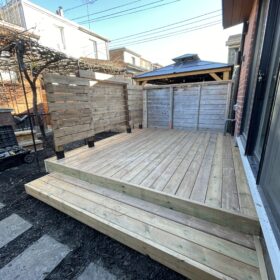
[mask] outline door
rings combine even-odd
[[[271,119],[271,123],[268,135],[262,170],[260,176],[260,185],[267,200],[271,211],[273,215],[274,222],[280,230],[280,76],[278,70],[278,83],[274,93],[276,93],[273,108]]]
[[[246,141],[246,153],[257,166],[257,172],[261,161],[261,156],[263,152],[265,135],[269,120],[270,113],[271,111],[272,101],[275,95],[275,85],[277,81],[276,78],[278,72],[279,56],[279,0],[271,0],[266,24],[262,21],[260,21],[259,34],[262,30],[262,26],[266,26],[263,46],[259,46],[258,49],[261,49],[261,57],[255,56],[254,61],[260,60],[260,64],[256,71],[252,71],[246,104],[242,128],[242,133]],[[263,3],[261,15],[265,14],[266,1],[263,1]]]

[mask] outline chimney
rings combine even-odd
[[[62,17],[64,17],[64,12],[62,6],[59,6],[57,12],[56,10],[56,14]]]

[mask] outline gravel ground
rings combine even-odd
[[[30,229],[0,249],[0,269],[2,268],[37,240],[45,234],[47,234],[56,240],[68,246],[72,250],[63,260],[51,273],[46,276],[46,279],[76,279],[85,269],[91,263],[96,263],[118,279],[166,279],[170,280],[175,279],[179,280],[185,278],[154,261],[147,256],[141,254],[98,232],[45,204],[27,195],[24,189],[24,184],[46,174],[43,162],[44,157],[49,156],[53,153],[49,151],[40,154],[40,169],[35,162],[29,165],[25,164],[12,168],[0,173],[0,202],[6,205],[4,208],[0,209],[0,221],[14,213],[18,215],[33,225]],[[105,138],[109,134],[99,135],[99,139]],[[105,279],[101,276],[100,280]]]

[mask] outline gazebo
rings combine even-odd
[[[169,84],[188,83],[208,81],[214,81],[229,80],[231,76],[232,68],[233,66],[229,64],[207,61],[201,60],[197,54],[187,54],[180,56],[173,59],[175,63],[152,71],[137,75],[134,78],[138,84],[143,85],[147,83],[154,84]]]

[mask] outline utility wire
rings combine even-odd
[[[88,0],[90,1],[85,1],[87,2],[73,7],[71,7],[69,8],[64,10],[65,13],[70,11],[81,7],[86,5],[95,3],[97,0]]]
[[[72,20],[76,20],[87,17],[89,16],[98,14],[113,10],[119,8],[133,4],[144,0],[135,0],[137,1],[132,1],[122,5],[117,6],[104,10],[103,10],[89,14],[90,15],[85,15],[81,16],[71,19]]]
[[[168,27],[176,25],[182,23],[190,21],[194,19],[196,19],[208,15],[219,12],[222,10],[216,10],[214,11],[200,15],[196,16],[197,17],[188,18],[184,20],[176,22],[166,25],[155,28],[148,30],[132,34],[121,37],[114,39],[110,40],[113,42],[113,41],[117,41],[123,39],[136,36],[137,35],[139,35],[153,31],[162,29]]]
[[[126,15],[133,14],[144,11],[152,9],[163,6],[171,4],[182,0],[174,0],[174,1],[162,4],[147,8],[123,14],[120,13],[122,13],[126,11],[139,8],[140,6],[126,10],[115,13],[113,14],[120,14],[120,15],[111,16],[109,15],[104,15],[104,16],[93,19],[90,20],[90,22],[96,22],[105,20],[114,18],[121,17]],[[145,5],[141,5],[143,6],[141,7],[151,5],[160,2],[164,1],[165,0],[160,0]],[[79,22],[79,24],[84,24],[88,23],[88,21],[81,21],[83,22]]]
[[[144,39],[136,41],[132,41],[125,44],[126,46],[131,45],[136,45],[144,43],[158,40],[178,35],[187,33],[198,30],[203,29],[217,25],[221,23],[222,21],[220,20],[218,21],[217,21],[202,25],[190,28],[183,31],[177,31],[179,32],[165,34],[161,36],[157,36]],[[114,45],[111,47],[116,48],[123,46],[124,45]]]
[[[160,33],[165,32],[171,30],[177,29],[178,28],[188,26],[197,23],[199,23],[206,20],[213,19],[221,16],[221,14],[218,15],[209,17],[195,21],[180,25],[171,27],[170,28],[166,28],[166,27],[162,30],[158,30],[151,32],[151,31],[144,34],[138,35],[130,36],[130,38],[127,37],[127,38],[116,40],[115,40],[110,41],[114,44],[125,43],[126,41],[130,41],[139,38],[149,36],[151,35]],[[141,38],[144,39],[146,38]]]

